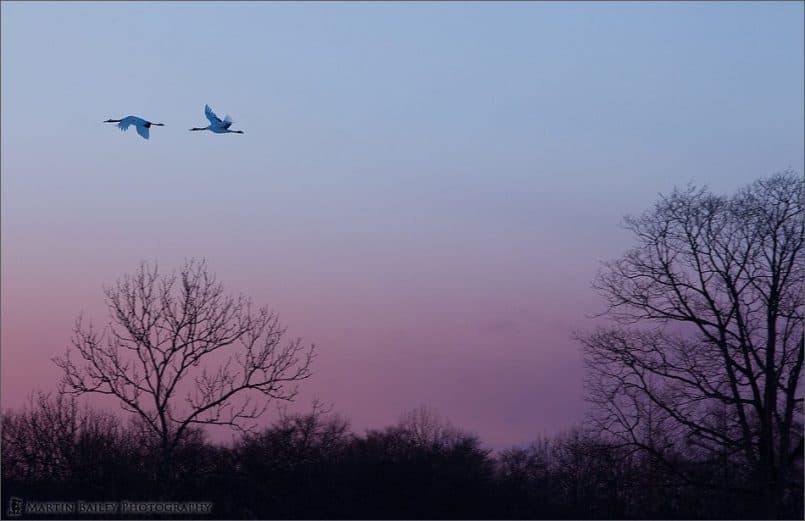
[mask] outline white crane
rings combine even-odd
[[[191,128],[190,131],[199,131],[208,130],[215,133],[234,133],[243,134],[243,130],[230,130],[230,127],[233,123],[231,119],[228,115],[222,120],[213,112],[209,105],[205,105],[205,115],[210,122],[209,126],[201,128]]]
[[[149,139],[149,130],[151,126],[165,126],[161,123],[154,123],[138,117],[130,115],[118,120],[110,119],[103,122],[108,123],[117,123],[117,125],[122,131],[126,131],[130,125],[134,125],[138,134],[145,139]]]

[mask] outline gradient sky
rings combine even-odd
[[[102,287],[149,259],[171,268],[187,257],[204,257],[226,287],[278,310],[290,333],[319,345],[314,378],[303,386],[298,407],[306,409],[314,396],[331,403],[360,430],[394,423],[402,411],[426,403],[491,446],[520,443],[572,427],[583,418],[581,360],[571,332],[595,325],[589,317],[604,305],[589,287],[600,263],[628,249],[631,237],[618,226],[623,215],[647,209],[659,193],[691,181],[728,193],[760,177],[789,167],[803,172],[803,3],[783,3],[213,3],[18,3],[2,2],[2,407],[18,407],[33,389],[53,389],[60,372],[49,360],[66,348],[77,313],[104,320]],[[167,124],[145,140],[100,122],[130,114]],[[189,133],[190,126],[205,126],[205,102],[247,134]]]

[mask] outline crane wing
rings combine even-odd
[[[145,139],[149,139],[149,128],[146,127],[142,125],[136,125],[136,130],[139,135]]]
[[[222,127],[226,129],[230,127],[231,126],[233,122],[230,116],[228,114],[224,119],[221,125]]]
[[[219,117],[213,112],[209,105],[205,105],[205,115],[208,119],[212,125],[221,126],[223,123]]]
[[[133,123],[131,118],[130,116],[122,119],[117,125],[122,131],[126,131],[131,124]]]

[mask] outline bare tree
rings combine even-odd
[[[802,413],[803,396],[800,381],[803,365],[803,178],[790,170],[755,182],[730,198],[692,187],[661,197],[653,209],[638,217],[627,217],[625,223],[639,243],[620,259],[607,263],[594,285],[609,301],[608,314],[616,324],[582,336],[589,372],[590,399],[598,405],[594,419],[599,427],[625,443],[639,445],[670,466],[670,452],[708,448],[716,453],[741,456],[753,470],[753,478],[761,487],[766,516],[774,517],[784,486],[783,481],[802,454],[803,432],[797,417]]]
[[[115,397],[125,410],[138,416],[156,437],[161,448],[164,478],[169,479],[172,454],[188,430],[200,425],[226,425],[239,430],[250,430],[272,399],[290,401],[296,396],[298,382],[310,377],[314,346],[304,347],[300,338],[283,342],[286,330],[278,324],[278,316],[264,307],[253,309],[251,301],[243,296],[226,295],[221,284],[208,272],[205,261],[190,260],[178,273],[160,274],[156,265],[141,264],[134,276],[126,275],[113,286],[104,289],[111,319],[101,332],[77,319],[71,349],[53,361],[64,371],[61,392],[77,395],[96,393]],[[82,359],[80,365],[71,360],[73,351]]]
[[[433,408],[424,404],[412,410],[403,412],[397,426],[406,437],[414,444],[421,447],[438,446],[449,446],[459,441],[464,434],[447,420],[442,418],[440,414]]]
[[[42,482],[48,480],[60,483],[73,479],[86,479],[94,477],[101,471],[104,463],[112,459],[123,435],[118,419],[114,415],[86,408],[80,409],[74,397],[58,394],[54,397],[41,391],[30,395],[28,402],[21,410],[5,410],[2,415],[2,479],[11,479],[21,482]]]

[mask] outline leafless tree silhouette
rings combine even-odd
[[[133,276],[126,275],[104,291],[112,320],[101,332],[77,319],[71,349],[53,361],[64,371],[61,392],[75,395],[98,394],[114,396],[121,404],[123,409],[138,416],[157,438],[162,452],[164,478],[169,480],[172,454],[188,430],[197,425],[225,425],[249,431],[272,399],[290,401],[296,396],[298,382],[310,377],[314,346],[304,347],[300,339],[283,341],[286,330],[278,324],[278,316],[264,307],[255,310],[247,297],[226,295],[221,284],[208,271],[205,261],[190,260],[177,273],[160,275],[157,265],[142,264]],[[78,365],[70,357],[76,352],[81,361]]]
[[[423,404],[412,410],[403,412],[397,426],[403,435],[415,445],[423,447],[436,446],[448,446],[458,441],[464,434],[447,420],[442,418],[436,409]]]
[[[77,477],[97,483],[106,463],[111,459],[113,445],[123,445],[123,434],[118,419],[114,415],[86,408],[80,409],[74,397],[57,394],[55,397],[41,391],[30,396],[27,404],[21,411],[4,411],[2,418],[2,458],[3,476],[25,482],[41,482],[48,479],[57,482],[63,482]]]
[[[706,450],[713,454],[741,456],[748,463],[761,490],[766,515],[774,518],[784,487],[783,482],[803,451],[801,374],[803,366],[803,178],[790,170],[755,182],[732,197],[722,197],[692,186],[660,198],[653,209],[638,217],[627,217],[626,224],[639,244],[616,261],[608,263],[594,284],[610,303],[607,313],[617,324],[582,336],[589,372],[590,399],[598,406],[594,420],[600,428],[622,442],[642,447],[669,465],[671,452],[682,450]]]

